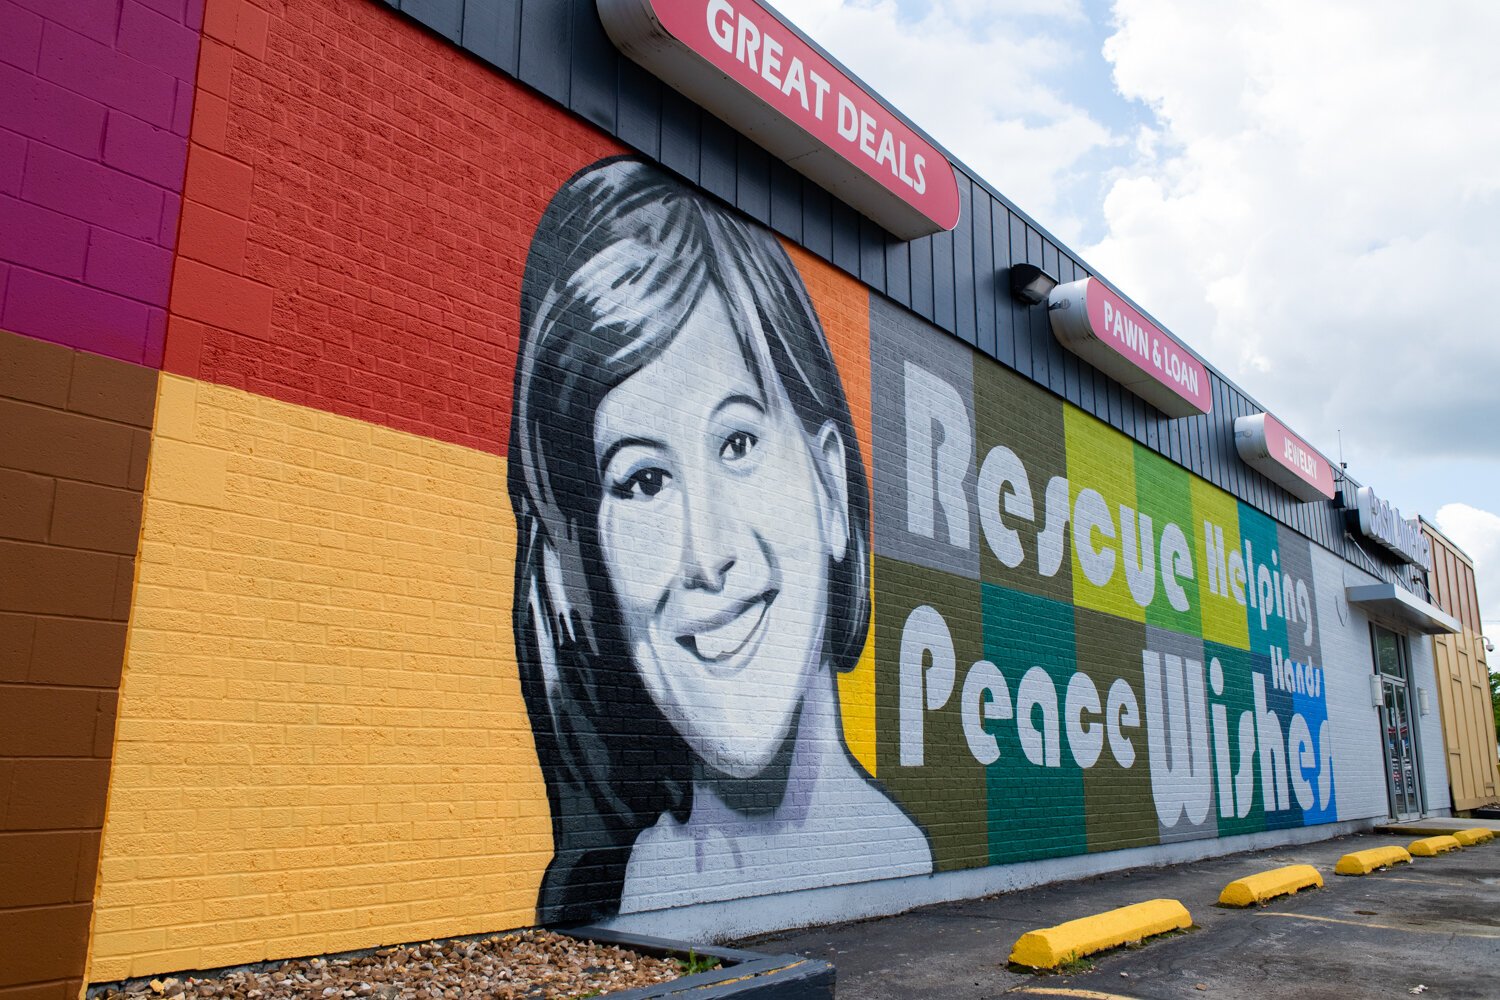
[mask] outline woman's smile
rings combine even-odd
[[[721,672],[733,672],[745,665],[754,654],[764,635],[768,612],[779,591],[769,590],[748,601],[739,603],[721,616],[692,625],[675,639],[681,646],[706,665]]]

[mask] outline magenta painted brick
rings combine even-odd
[[[0,127],[42,142],[85,156],[97,156],[101,145],[106,109],[98,103],[7,65],[0,65],[0,94],[6,95],[0,102]]]
[[[40,48],[42,29],[42,19],[37,15],[20,7],[9,0],[0,0],[0,62],[5,62],[29,72],[35,72]]]
[[[117,29],[119,0],[15,0],[19,5],[37,13],[52,21],[105,43],[112,43]]]
[[[175,102],[176,79],[132,57],[77,33],[48,22],[44,30],[39,65],[39,74],[49,81],[163,127],[170,127]]]
[[[4,310],[0,315],[0,327],[61,344],[137,363],[143,363],[149,328],[150,308],[134,300],[18,267],[13,267],[7,289]]]
[[[77,279],[83,276],[89,231],[86,225],[65,215],[7,196],[0,196],[0,258],[55,275]],[[45,238],[38,239],[37,234],[45,234]]]
[[[84,275],[86,283],[97,288],[147,302],[164,302],[168,291],[172,258],[172,253],[148,241],[126,237],[101,228],[94,228],[88,239],[87,268]]]
[[[180,18],[169,19],[133,0],[125,0],[121,12],[118,40],[119,51],[175,78],[181,66],[194,64],[198,46],[198,33],[181,22]]]
[[[118,111],[110,111],[106,125],[103,160],[106,164],[163,187],[175,190],[181,187],[184,175],[188,140],[166,129],[158,128]]]
[[[0,193],[11,195],[18,195],[21,187],[27,143],[24,137],[5,129],[0,129]]]
[[[193,99],[203,0],[0,0],[0,326],[24,334],[152,366],[160,365]]]
[[[94,224],[106,226],[128,235],[152,240],[159,231],[164,194],[160,188],[107,166],[47,147],[32,145],[22,192],[23,198]]]

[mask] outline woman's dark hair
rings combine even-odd
[[[864,647],[869,622],[868,565],[869,497],[867,479],[838,370],[799,274],[772,235],[738,220],[729,210],[644,162],[624,157],[600,162],[576,174],[554,195],[533,238],[522,284],[520,338],[509,449],[509,487],[518,526],[513,623],[522,685],[551,806],[554,856],[541,885],[537,918],[544,923],[587,921],[618,912],[626,867],[636,837],[668,811],[684,820],[691,808],[692,754],[648,694],[633,665],[598,541],[598,513],[603,492],[593,442],[595,415],[605,395],[664,351],[709,289],[722,295],[747,365],[762,389],[768,374],[758,359],[767,357],[810,440],[831,420],[844,442],[849,536],[844,558],[830,566],[824,657],[835,669],[851,669]],[[738,303],[751,303],[756,319],[740,314]],[[684,371],[684,379],[714,373]]]

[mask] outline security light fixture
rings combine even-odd
[[[1011,265],[1009,278],[1012,295],[1019,300],[1032,305],[1046,301],[1053,288],[1057,286],[1058,280],[1034,264],[1021,263]]]

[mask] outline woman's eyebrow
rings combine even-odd
[[[712,416],[716,416],[729,407],[736,404],[748,406],[763,415],[767,412],[765,404],[759,398],[743,393],[738,393],[729,396],[720,401],[713,410]]]
[[[610,464],[614,456],[623,448],[635,446],[661,449],[665,449],[665,444],[660,440],[643,437],[625,437],[612,442],[599,459],[598,470],[601,476]]]

